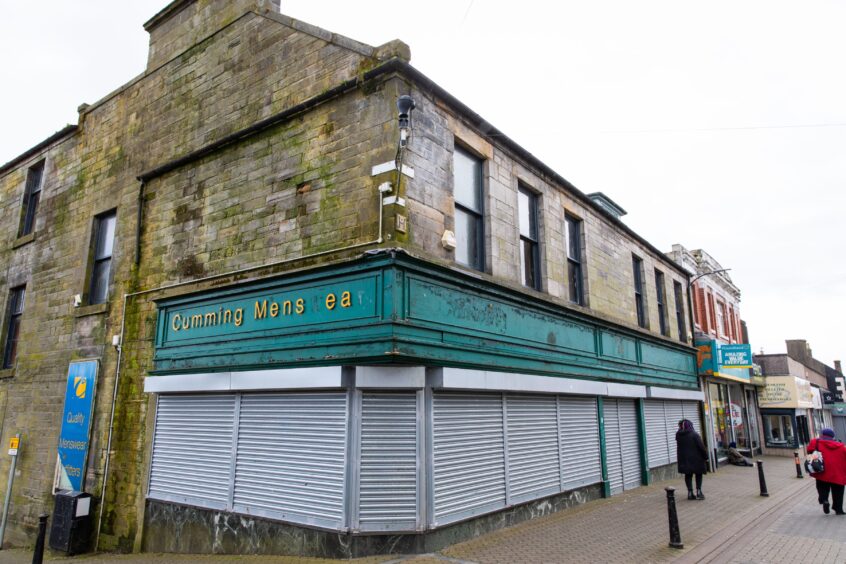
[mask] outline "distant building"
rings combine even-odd
[[[700,428],[702,399],[689,332],[687,272],[619,220],[620,206],[588,197],[409,64],[409,48],[397,40],[375,48],[279,14],[276,0],[175,0],[145,24],[151,40],[147,70],[98,102],[80,107],[78,121],[0,168],[0,295],[3,302],[2,439],[24,434],[6,541],[18,546],[32,543],[39,513],[52,510],[54,486],[94,493],[96,541],[100,550],[303,554],[334,556],[425,551],[484,530],[632,488],[674,472],[676,423],[685,416]]]
[[[824,428],[833,426],[832,410],[835,402],[827,403],[822,399],[828,392],[830,368],[814,358],[809,344],[804,340],[786,340],[787,354],[755,354],[755,363],[760,365],[766,380],[766,387],[760,390],[759,396],[763,426],[766,454],[792,456],[793,451],[804,446]]]
[[[763,384],[751,376],[750,370],[752,359],[745,328],[740,316],[741,292],[721,265],[705,251],[700,249],[690,251],[677,243],[667,255],[690,273],[693,302],[693,318],[692,337],[697,348],[697,367],[703,383],[710,431],[706,439],[713,453],[715,463],[726,462],[726,450],[731,443],[736,443],[738,450],[750,456],[761,452],[756,386]]]

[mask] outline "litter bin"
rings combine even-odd
[[[92,528],[91,494],[83,492],[70,490],[58,490],[55,495],[55,501],[49,543],[51,549],[72,555],[87,552]]]

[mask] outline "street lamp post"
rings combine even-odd
[[[712,472],[717,469],[717,462],[712,434],[713,424],[711,416],[710,409],[704,412],[705,423],[707,430],[705,440],[708,446],[709,454],[709,460]],[[689,280],[688,287],[688,293],[691,333],[691,345],[695,347],[695,340],[693,339],[694,331],[693,300],[691,296],[691,289],[694,282],[704,277],[729,271],[732,269],[726,268],[706,272],[698,275]],[[702,388],[703,396],[707,398],[708,391],[703,378]]]

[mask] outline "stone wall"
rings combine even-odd
[[[113,394],[117,393],[115,424],[100,549],[133,550],[140,546],[139,519],[143,516],[148,397],[143,392],[143,375],[151,363],[155,305],[144,296],[128,299],[120,384],[115,392],[117,354],[110,337],[121,333],[123,294],[254,266],[332,247],[338,242],[362,242],[378,236],[378,195],[368,167],[393,157],[393,133],[388,125],[394,96],[375,84],[367,97],[362,91],[318,109],[168,175],[155,178],[140,192],[138,175],[314,97],[378,64],[377,56],[393,57],[395,50],[379,51],[276,14],[247,12],[227,20],[219,31],[195,19],[223,17],[206,8],[194,13],[192,24],[215,32],[92,105],[81,109],[79,129],[0,174],[0,271],[0,302],[4,307],[11,287],[26,283],[27,295],[16,367],[0,372],[0,392],[5,396],[2,441],[19,432],[24,436],[6,539],[12,546],[32,543],[39,513],[52,511],[52,486],[68,362],[78,358],[101,360],[85,489],[101,496]],[[112,209],[118,211],[109,304],[73,308],[73,295],[86,293],[93,216]],[[47,161],[34,238],[16,241],[27,168],[46,156]],[[139,192],[143,197],[144,226],[141,230],[141,269],[135,263]],[[7,472],[9,459],[3,457],[0,472]]]
[[[637,327],[632,260],[633,253],[643,260],[643,280],[649,333],[659,335],[655,272],[656,268],[664,274],[666,319],[670,339],[678,342],[679,332],[676,320],[673,282],[680,282],[686,297],[687,278],[667,257],[641,242],[571,189],[517,155],[493,136],[463,118],[441,101],[432,100],[432,94],[408,84],[400,88],[403,92],[411,91],[418,105],[413,115],[414,133],[408,148],[407,162],[415,169],[415,178],[407,180],[408,245],[441,261],[453,261],[452,252],[443,249],[440,243],[444,230],[454,230],[452,160],[454,145],[459,144],[484,160],[484,194],[487,273],[499,282],[534,293],[520,285],[519,229],[517,219],[518,184],[522,184],[539,194],[539,214],[542,290],[537,294],[560,305],[632,327]],[[582,220],[586,305],[582,307],[570,303],[567,278],[564,221],[565,212]],[[688,303],[683,303],[685,323],[689,331]]]

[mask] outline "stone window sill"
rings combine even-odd
[[[109,309],[109,302],[105,303],[86,306],[79,307],[74,309],[73,315],[78,318],[83,317],[95,315],[99,315],[108,313]]]
[[[12,368],[2,369],[0,369],[0,379],[4,379],[13,377],[15,372],[15,370],[13,366]]]
[[[30,243],[35,240],[36,233],[34,231],[26,235],[19,237],[13,242],[12,247],[14,249],[16,249]]]

